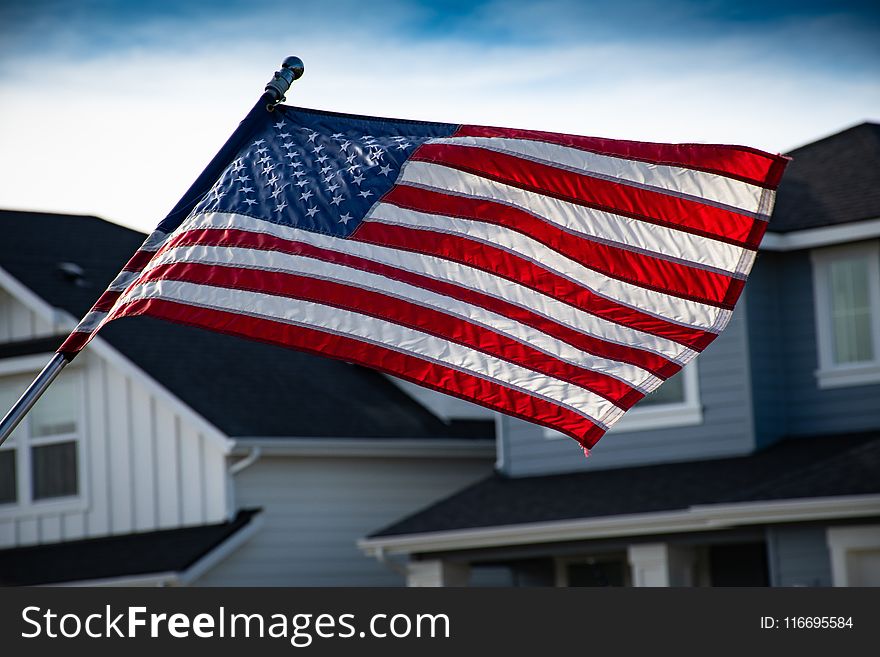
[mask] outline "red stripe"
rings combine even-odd
[[[351,240],[430,255],[475,267],[521,284],[599,316],[604,308],[620,309],[620,305],[606,300],[574,282],[550,270],[495,246],[456,235],[365,220],[351,236]],[[702,299],[692,295],[677,294],[679,298],[697,301],[728,309],[734,308],[729,297],[734,289],[737,296],[745,283],[741,280],[731,279],[730,288],[719,291],[718,298]],[[625,322],[629,327],[635,324]]]
[[[726,298],[731,285],[741,286],[740,281],[729,276],[597,242],[574,235],[519,209],[486,200],[452,195],[405,185],[399,185],[392,188],[381,201],[417,211],[485,222],[515,230],[536,240],[584,266],[614,278],[650,289],[697,301],[713,303]]]
[[[585,417],[558,405],[487,380],[383,347],[361,342],[355,339],[273,321],[155,299],[133,301],[114,312],[113,317],[145,315],[284,346],[373,368],[421,385],[533,422],[558,430],[572,437],[585,447],[592,448],[605,432]]]
[[[142,270],[157,253],[153,251],[138,250],[126,264],[123,268],[123,271],[137,272]]]
[[[511,155],[490,150],[458,145],[425,143],[411,155],[411,159],[440,164],[523,189],[599,210],[633,218],[644,222],[665,226],[749,248],[757,248],[757,244],[747,243],[755,220],[747,216],[684,198],[592,177]]]
[[[566,381],[595,393],[627,410],[644,395],[616,378],[571,364],[501,334],[434,309],[378,292],[334,281],[323,280],[304,275],[192,263],[174,263],[160,266],[150,272],[145,281],[166,279],[268,294],[314,302],[331,307],[342,308],[421,331],[491,355],[551,377]]]
[[[94,334],[90,332],[81,332],[73,331],[57,350],[57,353],[62,354],[71,358],[84,348]]]
[[[270,235],[238,230],[219,230],[206,229],[186,232],[174,238],[169,247],[193,245],[211,245],[250,248],[299,255],[339,264],[381,275],[468,302],[532,327],[597,356],[628,363],[645,369],[663,379],[670,377],[681,368],[677,364],[658,355],[638,348],[615,344],[582,333],[544,317],[530,310],[480,292],[356,256],[345,254],[299,242],[286,240]],[[716,335],[707,333],[705,343],[709,343]]]
[[[117,299],[121,296],[122,292],[106,290],[95,303],[90,311],[109,312],[112,307],[115,303]]]
[[[537,131],[478,126],[462,125],[453,136],[521,138],[562,145],[600,154],[665,165],[682,167],[721,175],[775,190],[778,185],[788,158],[741,146],[698,144],[667,144],[619,140]]]

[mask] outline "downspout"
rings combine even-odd
[[[260,458],[262,451],[259,446],[252,446],[245,457],[230,465],[227,472],[228,477],[227,482],[227,519],[232,520],[236,513],[235,505],[234,486],[234,477],[241,472],[255,463]]]

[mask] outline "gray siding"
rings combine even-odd
[[[826,539],[826,527],[814,525],[800,526],[783,526],[767,528],[768,559],[770,570],[771,586],[785,587],[792,586],[832,586],[830,557]]]
[[[506,417],[501,418],[502,425],[503,455],[501,469],[512,476],[523,476],[715,457],[747,453],[753,448],[749,376],[748,345],[744,304],[739,304],[726,331],[697,358],[703,421],[700,425],[661,429],[610,433],[603,437],[586,460],[577,442],[567,438],[546,438],[542,427]]]
[[[815,374],[818,364],[817,340],[811,263],[808,251],[785,253],[761,253],[749,282],[748,309],[756,435],[756,443],[761,446],[774,442],[783,436],[802,436],[863,431],[880,427],[880,385],[851,386],[831,389],[820,389]]]
[[[492,459],[392,458],[316,458],[264,457],[235,477],[236,507],[263,507],[263,525],[257,534],[227,559],[194,584],[202,586],[399,586],[405,583],[404,577],[360,551],[355,544],[357,540],[489,474],[492,467]]]

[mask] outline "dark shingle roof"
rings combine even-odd
[[[26,586],[91,580],[183,571],[246,526],[260,510],[240,510],[233,521],[217,524],[157,531],[10,549],[0,551],[0,586]]]
[[[101,336],[209,421],[229,436],[289,436],[366,438],[433,438],[438,437],[491,439],[494,435],[491,421],[441,421],[378,372],[351,364],[149,318],[120,319],[102,329]],[[144,234],[93,217],[10,211],[0,211],[0,266],[54,307],[62,308],[77,318],[82,317],[142,242]],[[78,264],[84,272],[81,281],[71,280],[57,266],[64,261]]]
[[[796,149],[789,153],[793,159],[786,169],[778,191],[775,208],[769,226],[770,231],[782,233],[799,230],[880,218],[880,123],[864,123]]]
[[[741,457],[624,468],[581,473],[515,478],[495,474],[425,509],[373,534],[377,537],[495,526],[679,510],[695,505],[703,505],[880,493],[880,433],[854,435],[788,439],[761,452]]]

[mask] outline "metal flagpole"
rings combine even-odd
[[[187,215],[225,167],[230,159],[237,151],[242,140],[247,138],[252,118],[262,111],[273,111],[276,105],[283,101],[286,93],[294,81],[301,77],[304,71],[303,62],[297,57],[287,57],[282,64],[281,70],[275,72],[272,80],[266,85],[264,93],[220,150],[167,216],[166,220],[176,216]],[[20,422],[62,370],[76,356],[56,353],[12,407],[0,422],[0,446],[9,437]]]

